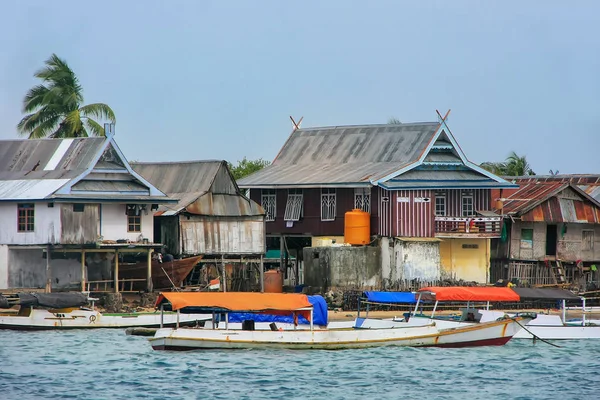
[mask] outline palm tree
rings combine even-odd
[[[506,175],[506,163],[502,162],[485,162],[480,164],[480,167],[496,175]]]
[[[531,168],[527,161],[525,156],[518,156],[513,150],[506,160],[506,175],[512,176],[516,176],[535,175],[534,171]]]
[[[18,123],[17,128],[21,135],[27,135],[29,139],[34,139],[47,137],[56,138],[67,138],[105,135],[103,126],[92,117],[106,120],[112,123],[116,122],[114,113],[108,105],[101,103],[82,105],[83,101],[82,89],[77,77],[64,60],[60,59],[57,55],[54,54],[45,62],[46,66],[35,73],[35,77],[40,79],[44,82],[30,89],[23,100],[23,112],[28,114]]]

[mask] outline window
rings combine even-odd
[[[334,221],[336,214],[336,190],[333,188],[322,188],[321,191],[321,221]]]
[[[74,204],[73,205],[73,212],[84,212],[85,204],[81,204],[78,203]]]
[[[18,204],[17,209],[18,207],[18,232],[34,232],[34,204],[30,203],[26,203],[24,204]]]
[[[533,247],[533,229],[521,229],[521,239],[520,248],[525,249],[532,249]]]
[[[371,188],[354,188],[354,208],[359,209],[365,212],[370,212],[371,196],[370,194]]]
[[[435,201],[435,215],[438,216],[445,216],[446,214],[446,198],[444,194],[436,194]]]
[[[303,196],[302,189],[289,189],[284,218],[285,221],[297,221],[301,218],[303,210]]]
[[[126,205],[127,223],[127,232],[141,232],[141,208],[137,205]]]
[[[582,233],[582,250],[585,251],[593,251],[594,247],[594,231],[592,230],[583,230]]]
[[[265,221],[275,221],[276,213],[276,190],[262,190],[261,195],[261,204],[265,212]]]
[[[471,195],[463,195],[462,198],[462,216],[465,217],[474,215],[474,207],[473,196]]]
[[[465,249],[477,249],[479,248],[478,244],[462,244],[462,248]]]

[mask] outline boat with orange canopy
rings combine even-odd
[[[526,323],[531,319],[527,317],[506,318],[502,320],[465,327],[441,330],[433,323],[410,326],[362,329],[357,327],[338,329],[315,328],[313,321],[313,306],[305,294],[217,292],[166,292],[160,294],[155,307],[165,310],[219,314],[225,314],[224,330],[213,324],[212,329],[200,328],[161,328],[149,340],[154,350],[231,349],[275,348],[290,349],[342,349],[386,346],[439,347],[465,347],[506,344],[519,327],[519,322]],[[273,323],[270,330],[255,330],[252,320],[243,321],[243,329],[229,329],[227,316],[229,312],[235,312],[302,315],[310,321],[310,329],[279,330]]]

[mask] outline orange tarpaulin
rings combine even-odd
[[[505,287],[428,287],[417,290],[421,294],[421,300],[444,301],[520,301],[520,297],[516,292],[509,288]]]
[[[158,297],[156,303],[156,308],[165,300],[171,303],[173,311],[186,307],[211,308],[233,311],[262,312],[293,311],[305,308],[313,308],[306,295],[302,294],[264,293],[242,292],[161,292]],[[310,320],[310,310],[304,310],[297,313]]]

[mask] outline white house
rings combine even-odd
[[[168,197],[132,169],[114,140],[114,132],[108,132],[106,137],[62,139],[14,140],[0,141],[0,289],[19,288],[53,288],[76,287],[84,289],[86,279],[112,281],[112,288],[118,290],[118,260],[122,252],[146,253],[149,262],[152,251],[161,246],[153,241],[153,212],[160,203],[173,203],[177,201]],[[150,276],[147,283],[151,287]]]

